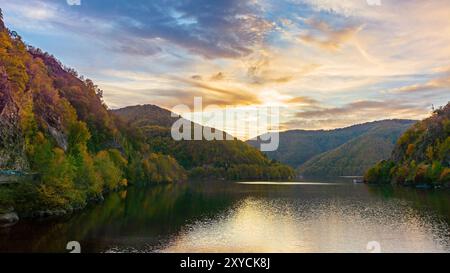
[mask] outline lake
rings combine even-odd
[[[131,187],[125,191],[109,194],[102,204],[93,205],[81,212],[66,218],[29,221],[25,220],[8,229],[0,229],[0,252],[68,252],[65,245],[70,241],[80,241],[82,252],[368,252],[368,243],[374,244],[382,252],[450,252],[450,193],[446,191],[417,190],[409,188],[375,187],[344,181],[283,183],[267,182],[195,182],[147,187]]]

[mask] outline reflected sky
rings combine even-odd
[[[346,184],[336,183],[328,183],[322,182],[324,183],[314,182],[274,182],[269,181],[265,182],[236,182],[237,184],[252,185],[270,185],[283,186],[302,185],[313,185],[317,186],[324,185],[322,186],[337,185],[344,185]]]
[[[398,201],[388,202],[373,202],[366,204],[362,201],[354,201],[339,199],[331,199],[317,200],[311,203],[306,203],[300,200],[273,199],[248,197],[226,212],[212,219],[204,219],[188,226],[177,236],[170,243],[162,252],[339,252],[368,252],[367,247],[368,242],[373,241],[380,242],[382,252],[444,252],[449,251],[448,237],[448,225],[424,216]]]
[[[147,187],[131,187],[125,191],[112,193],[101,203],[68,217],[52,219],[29,221],[25,220],[12,227],[0,230],[0,252],[66,252],[66,244],[70,241],[79,241],[83,252],[93,253],[102,252],[367,252],[367,242],[376,241],[380,243],[382,252],[450,252],[450,193],[446,191],[429,191],[406,188],[376,187],[332,180],[319,183],[297,183],[293,185],[282,183],[243,183],[205,181]]]

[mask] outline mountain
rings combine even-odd
[[[414,122],[406,121],[393,120],[379,123],[365,133],[332,150],[326,152],[312,158],[300,166],[299,172],[306,176],[343,176],[362,175],[375,163],[381,160],[389,157],[399,136],[411,126]]]
[[[271,161],[260,151],[242,141],[238,140],[219,130],[201,126],[192,122],[186,121],[191,124],[191,136],[193,136],[194,127],[197,126],[202,129],[210,129],[217,134],[221,134],[223,139],[232,139],[230,140],[218,140],[208,141],[204,139],[200,140],[187,140],[175,141],[171,135],[171,126],[179,118],[173,117],[172,112],[154,105],[138,105],[111,111],[131,126],[136,126],[146,137],[146,142],[151,148],[153,152],[170,155],[176,159],[190,174],[194,178],[224,178],[237,180],[244,179],[285,179],[294,176],[294,171],[288,167]]]
[[[172,125],[178,118],[172,116],[172,112],[163,108],[159,107],[155,105],[142,105],[130,106],[119,109],[111,110],[114,114],[118,115],[128,122],[129,125],[137,127],[152,126],[171,127]]]
[[[105,193],[125,187],[129,184],[168,183],[187,180],[188,170],[190,175],[236,179],[265,178],[288,178],[294,174],[292,168],[270,161],[256,149],[240,141],[194,141],[174,142],[170,136],[170,125],[174,119],[170,117],[170,112],[155,106],[138,106],[110,112],[102,99],[102,91],[90,80],[78,75],[75,70],[66,67],[51,55],[25,44],[17,33],[6,28],[0,15],[0,174],[1,182],[15,182],[8,186],[0,185],[0,211],[9,211],[12,206],[23,216],[62,214],[83,208],[90,202],[103,199]]]
[[[368,171],[365,176],[365,181],[369,183],[380,184],[385,184],[389,183],[405,185],[421,185],[450,186],[450,102],[447,105],[434,111],[432,116],[414,125],[400,137],[389,159],[380,162]]]
[[[65,212],[86,206],[89,201],[102,199],[104,193],[123,187],[130,183],[147,183],[183,181],[186,176],[185,170],[170,156],[151,153],[141,135],[133,128],[127,127],[109,112],[102,100],[102,93],[92,81],[79,76],[74,70],[63,66],[56,58],[38,49],[26,45],[17,33],[6,28],[0,15],[0,173],[15,176],[10,181],[16,181],[20,177],[20,183],[6,187],[0,186],[0,208],[14,207],[23,215],[29,215],[38,211],[54,211]]]
[[[140,105],[130,106],[118,109],[112,110],[110,111],[118,116],[123,120],[126,121],[129,127],[138,128],[144,128],[157,130],[155,129],[159,128],[171,128],[174,123],[180,118],[177,114],[175,114],[168,110],[155,105],[145,104],[147,105]],[[235,139],[231,135],[217,129],[200,125],[189,121],[183,118],[181,118],[185,121],[190,123],[193,132],[195,126],[201,127],[202,130],[209,129],[213,133],[221,134],[223,139]],[[193,139],[194,135],[191,136]]]
[[[362,175],[365,169],[381,159],[388,157],[397,137],[405,130],[415,122],[411,120],[384,120],[382,121],[376,121],[333,130],[316,130],[312,131],[302,130],[293,130],[280,133],[280,142],[278,150],[274,152],[267,152],[268,157],[294,167],[299,167],[299,172],[306,175],[317,176],[354,175]],[[259,147],[260,143],[259,139],[248,141],[252,146]]]

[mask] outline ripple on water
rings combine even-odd
[[[433,216],[421,213],[415,210],[406,202],[397,199],[389,200],[376,200],[352,199],[330,198],[314,200],[290,199],[258,198],[250,197],[243,200],[225,212],[213,218],[208,218],[197,221],[188,225],[172,238],[168,245],[158,251],[165,252],[367,252],[366,248],[368,241],[376,241],[380,243],[383,252],[444,252],[449,251],[449,228],[447,224]]]

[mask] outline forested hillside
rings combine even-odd
[[[171,137],[171,126],[177,118],[171,117],[172,113],[169,111],[153,105],[143,105],[139,106],[133,106],[112,111],[131,126],[137,126],[142,134],[146,136],[146,141],[153,152],[170,155],[176,159],[189,173],[192,178],[223,178],[236,180],[247,179],[287,179],[295,176],[293,169],[287,166],[269,160],[263,153],[247,144],[237,139],[231,140],[215,140],[211,141],[203,140],[188,141],[190,140],[176,141]],[[223,138],[226,139],[226,133],[218,131],[219,134],[223,134]],[[196,124],[192,123],[192,130]]]
[[[187,179],[187,169],[199,176],[212,176],[232,179],[259,178],[287,178],[293,175],[292,168],[273,163],[257,150],[239,141],[215,142],[186,142],[176,143],[166,134],[155,138],[150,134],[163,134],[171,123],[170,115],[144,115],[144,121],[134,120],[128,123],[125,113],[121,119],[108,110],[102,99],[102,91],[90,80],[78,75],[75,70],[65,67],[51,55],[25,44],[17,33],[6,28],[1,18],[0,21],[0,172],[20,176],[20,182],[5,186],[0,184],[0,209],[13,207],[23,216],[62,214],[85,207],[89,201],[103,199],[104,193],[126,186],[130,183],[141,184],[182,181]]]
[[[389,157],[399,137],[405,131],[414,123],[410,121],[394,120],[388,120],[374,124],[375,126],[363,134],[330,151],[321,154],[309,160],[300,166],[299,172],[306,176],[346,176],[363,175],[374,164],[379,161]]]
[[[301,130],[293,130],[280,133],[280,139],[279,150],[272,152],[267,152],[268,157],[299,169],[300,174],[311,176],[363,175],[364,171],[373,164],[382,159],[388,157],[398,137],[410,126],[416,122],[409,120],[385,120],[360,124],[344,128],[332,130],[317,130],[313,131]],[[260,146],[260,140],[251,140],[248,143],[256,147]]]
[[[449,186],[450,180],[450,102],[447,105],[434,111],[432,116],[416,124],[401,136],[389,160],[385,160],[380,162],[368,171],[365,176],[365,180],[369,183],[386,184],[391,183],[405,185],[424,185]]]
[[[11,172],[24,177],[19,184],[0,187],[0,207],[14,207],[24,215],[38,211],[58,210],[62,213],[83,207],[91,200],[102,199],[103,193],[125,186],[130,182],[148,183],[153,182],[171,182],[185,179],[185,172],[172,157],[151,153],[148,147],[134,130],[123,126],[114,116],[110,114],[102,101],[101,92],[90,80],[79,77],[74,70],[64,67],[52,56],[39,50],[24,44],[18,34],[7,29],[0,19],[0,172]]]
[[[112,110],[113,113],[119,116],[124,120],[130,125],[134,127],[159,126],[161,127],[170,128],[173,124],[178,118],[171,116],[171,112],[155,105],[146,105],[129,106],[119,109]]]

